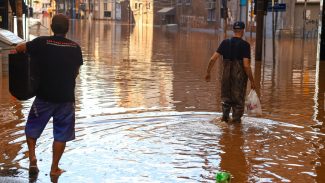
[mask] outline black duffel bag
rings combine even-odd
[[[36,59],[31,59],[30,55],[26,53],[17,53],[13,54],[9,54],[9,90],[11,94],[19,100],[27,100],[35,96],[38,88],[39,83],[39,79],[38,74],[39,73]]]

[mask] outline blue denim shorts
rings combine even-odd
[[[55,141],[64,142],[70,141],[75,139],[75,107],[74,102],[58,103],[53,103],[45,101],[36,97],[31,107],[25,128],[25,133],[27,137],[38,139],[39,138],[51,117],[53,117],[53,135]]]

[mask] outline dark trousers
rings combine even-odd
[[[228,118],[229,118],[229,114],[231,109],[232,109],[232,117],[234,121],[240,121],[241,117],[243,116],[246,90],[247,82],[247,74],[246,74],[243,66],[243,62],[239,60],[224,60],[223,63],[223,70],[221,88],[221,95],[222,107],[223,117]]]

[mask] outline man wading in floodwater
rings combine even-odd
[[[50,174],[52,176],[60,176],[64,171],[58,167],[59,162],[66,146],[66,142],[75,139],[75,96],[74,92],[75,86],[75,80],[79,72],[79,68],[83,63],[82,55],[80,46],[76,43],[70,40],[65,38],[66,34],[69,29],[69,20],[64,14],[57,14],[52,19],[51,28],[55,36],[45,36],[39,37],[29,42],[20,44],[16,48],[17,52],[27,52],[33,59],[37,59],[37,64],[39,68],[39,76],[40,80],[39,87],[36,93],[36,97],[30,110],[25,130],[29,152],[29,159],[30,161],[29,174],[38,174],[37,160],[35,152],[36,141],[40,136],[51,117],[53,117],[53,132],[54,136],[53,149],[53,156]]]
[[[223,70],[221,84],[221,92],[222,110],[223,114],[221,120],[227,122],[229,121],[229,113],[232,108],[232,122],[241,122],[241,117],[243,116],[246,90],[247,82],[247,77],[250,80],[252,89],[255,89],[255,83],[253,78],[251,69],[250,64],[250,44],[242,39],[242,37],[244,34],[245,24],[242,22],[234,22],[233,29],[234,35],[232,38],[223,40],[216,52],[212,55],[207,69],[207,73],[205,78],[208,83],[211,79],[210,72],[214,65],[217,59],[222,55],[223,59]]]

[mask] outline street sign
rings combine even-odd
[[[275,3],[273,7],[274,12],[282,12],[286,11],[286,4],[284,3]],[[272,4],[268,4],[267,10],[268,12],[272,12]]]
[[[246,6],[247,4],[247,0],[240,0],[240,6]]]

